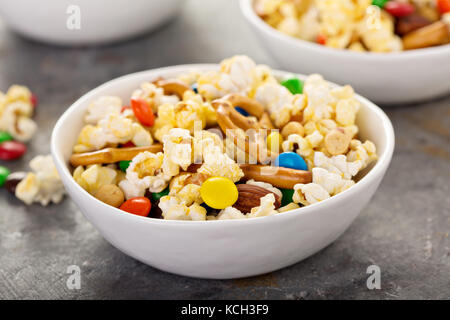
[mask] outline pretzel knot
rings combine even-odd
[[[245,152],[249,159],[256,159],[258,163],[266,164],[278,156],[278,154],[268,149],[265,142],[267,134],[270,130],[275,128],[270,120],[269,114],[265,111],[263,106],[255,100],[236,94],[229,94],[220,99],[213,100],[212,104],[216,111],[218,124],[225,135],[232,140],[236,147]],[[247,117],[239,113],[235,108],[238,106],[243,109],[248,113],[257,118]]]

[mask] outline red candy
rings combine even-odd
[[[439,11],[443,14],[449,12],[450,12],[450,0],[437,0],[437,5],[439,9]]]
[[[148,216],[149,213],[151,209],[151,203],[149,199],[145,197],[136,197],[128,200],[123,203],[120,207],[120,209],[129,213],[141,216]]]
[[[318,44],[325,45],[326,43],[326,39],[325,35],[320,34],[318,35],[316,40]]]
[[[36,95],[34,94],[32,94],[30,100],[33,107],[36,107],[38,103],[38,100]]]
[[[121,144],[121,147],[124,148],[128,148],[135,147],[135,144],[131,141],[126,142],[125,144]]]
[[[413,5],[406,3],[402,3],[394,1],[388,1],[383,8],[385,10],[393,16],[396,17],[402,17],[407,16],[413,13],[414,13],[415,9]]]
[[[20,157],[26,152],[27,148],[24,144],[16,141],[6,141],[0,144],[0,160],[12,160],[16,159]]]
[[[141,99],[131,99],[131,106],[133,110],[134,114],[139,121],[139,122],[145,126],[153,126],[154,122],[154,115],[152,109],[147,102]]]

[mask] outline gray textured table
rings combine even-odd
[[[387,109],[396,131],[396,148],[392,163],[377,193],[346,233],[332,245],[306,260],[285,269],[262,276],[240,280],[218,281],[192,279],[165,273],[145,265],[123,254],[108,244],[80,213],[73,202],[67,198],[60,204],[43,208],[37,205],[26,207],[4,190],[0,190],[0,298],[89,299],[131,298],[162,299],[166,298],[207,299],[236,298],[317,299],[423,299],[450,298],[450,253],[449,248],[450,210],[450,96],[428,103]],[[132,72],[162,66],[187,63],[215,62],[237,53],[245,53],[261,63],[277,66],[257,43],[240,14],[236,1],[215,1],[194,0],[187,1],[180,15],[173,21],[156,32],[122,44],[98,48],[84,48],[72,49],[51,47],[25,40],[11,33],[0,22],[0,89],[5,90],[10,84],[17,83],[28,85],[40,99],[36,120],[40,127],[39,134],[34,138],[25,159],[7,164],[12,170],[24,169],[35,154],[49,153],[49,137],[56,119],[79,96],[107,80]],[[368,290],[366,286],[366,268],[374,263],[381,268],[381,290]],[[74,264],[80,266],[82,282],[81,290],[68,290],[66,268]]]

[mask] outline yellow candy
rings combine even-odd
[[[272,151],[277,153],[281,152],[282,148],[283,139],[281,134],[278,132],[271,132],[267,137],[267,148]]]
[[[216,209],[223,209],[232,205],[237,201],[238,197],[238,191],[236,186],[233,181],[227,178],[221,177],[211,177],[206,180],[202,185],[200,191],[201,196],[204,202],[209,206]]]

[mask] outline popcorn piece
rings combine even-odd
[[[205,208],[196,203],[189,206],[185,205],[177,196],[165,196],[160,198],[159,206],[162,211],[162,215],[164,219],[171,220],[186,220],[201,221],[206,220],[206,214],[207,212]]]
[[[123,106],[122,101],[119,97],[109,96],[104,96],[97,99],[90,103],[87,110],[87,114],[85,116],[84,121],[88,124],[96,125],[101,119],[110,114],[119,115]]]
[[[306,184],[296,184],[294,187],[293,201],[296,203],[300,203],[306,206],[307,205],[313,204],[324,200],[330,198],[329,194],[321,185],[313,183]]]
[[[281,207],[276,211],[280,212],[278,213],[285,212],[300,208],[301,207],[297,204],[293,202],[292,202],[288,204],[282,207]]]
[[[24,202],[28,205],[37,202],[44,206],[48,205],[50,202],[59,203],[62,199],[65,193],[64,187],[56,170],[51,155],[45,156],[37,156],[30,161],[30,166],[33,172],[28,173],[26,177],[17,185],[15,193],[16,197]]]
[[[324,138],[319,131],[314,131],[313,133],[303,138],[299,135],[295,134],[290,135],[287,140],[283,141],[282,145],[283,151],[287,152],[288,151],[293,151],[295,148],[295,146],[298,146],[296,152],[304,158],[309,161],[308,166],[310,167],[314,154],[314,149],[319,147],[322,143]]]
[[[236,56],[222,61],[220,65],[220,71],[213,71],[202,74],[198,79],[198,90],[200,94],[210,100],[223,96],[229,93],[238,93],[247,96],[251,90],[256,80],[255,68],[256,66],[252,60],[246,56]]]
[[[137,146],[148,146],[152,144],[153,140],[149,132],[142,127],[139,123],[135,122],[123,115],[113,113],[107,115],[99,121],[97,126],[87,125],[82,129],[78,137],[77,144],[74,148],[74,153],[85,152],[101,149],[108,145],[116,145],[120,143],[124,144],[131,141]]]
[[[124,178],[124,174],[119,170],[117,170],[111,167],[96,164],[87,167],[86,170],[83,166],[79,166],[74,170],[73,175],[74,180],[84,189],[91,194],[95,194],[98,190],[98,189],[104,185],[112,184],[116,184]]]
[[[164,158],[162,166],[163,171],[165,175],[172,176],[177,176],[180,170],[180,166],[185,171],[192,162],[192,138],[188,130],[179,128],[175,128],[170,130],[168,134],[163,137],[164,153]]]
[[[126,179],[121,181],[119,185],[125,195],[126,199],[131,199],[129,198],[144,196],[146,189],[152,192],[156,193],[160,192],[166,188],[171,178],[171,176],[165,174],[162,169],[164,154],[160,152],[156,154],[147,151],[139,154],[132,160],[126,172]]]
[[[274,194],[270,193],[259,199],[261,200],[260,201],[260,206],[258,207],[252,208],[250,213],[247,214],[248,218],[251,218],[260,217],[273,215],[278,213],[275,209],[274,202],[275,204],[275,198]]]
[[[202,173],[208,176],[216,176],[225,177],[230,179],[234,182],[238,181],[242,178],[244,174],[239,165],[226,154],[222,152],[222,148],[215,145],[212,139],[205,139],[204,141],[209,140],[209,143],[205,143],[203,146],[203,163],[201,167],[197,170],[198,173]]]
[[[245,215],[239,210],[233,207],[228,207],[220,211],[216,218],[217,220],[236,219],[245,219],[248,217]]]
[[[140,88],[135,90],[132,94],[132,99],[142,99],[147,102],[149,106],[151,106],[154,112],[156,112],[159,106],[167,103],[170,104],[176,104],[180,99],[175,95],[168,96],[164,94],[164,90],[161,88],[150,82],[142,83]]]
[[[24,86],[13,85],[9,89],[6,94],[0,93],[0,130],[6,131],[12,135],[14,139],[21,141],[29,141],[38,128],[35,123],[31,118],[33,111],[33,107],[31,103],[31,92]]]

